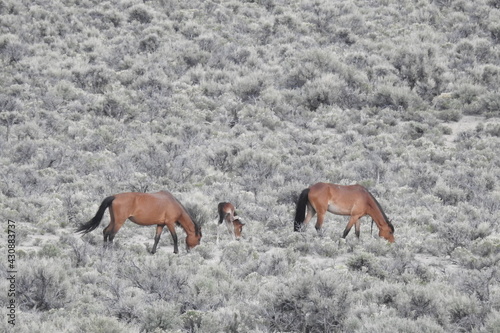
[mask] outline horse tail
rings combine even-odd
[[[114,196],[109,196],[103,200],[97,212],[93,218],[87,222],[80,225],[75,232],[84,234],[88,233],[92,231],[98,227],[103,217],[105,211],[111,204],[115,198]]]
[[[308,196],[310,189],[308,188],[303,190],[299,197],[298,201],[297,201],[295,218],[294,223],[294,231],[300,231],[300,229],[305,219],[307,202],[309,201]]]

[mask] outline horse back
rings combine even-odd
[[[310,202],[316,210],[330,211],[336,214],[343,215],[351,215],[356,210],[361,210],[365,211],[371,201],[371,196],[367,190],[362,185],[342,185],[327,183],[318,183],[310,186],[309,198]]]
[[[115,195],[115,199],[112,205],[113,214],[130,218],[136,223],[141,224],[147,221],[149,222],[160,223],[169,220],[176,220],[182,215],[183,211],[182,207],[170,192],[162,191],[161,192],[151,193],[129,192],[117,194]]]

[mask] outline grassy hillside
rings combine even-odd
[[[180,1],[0,0],[0,209],[2,217],[2,252],[7,256],[8,219],[16,222],[16,332],[424,332],[499,332],[500,322],[500,227],[497,220],[500,203],[500,0],[426,0]],[[169,233],[164,234],[156,255],[147,254],[153,243],[154,227],[140,227],[128,221],[118,234],[114,249],[103,249],[101,228],[82,238],[72,233],[77,225],[92,218],[104,196],[127,191],[156,191],[167,189],[194,211],[203,229],[202,244],[189,253],[174,254]],[[370,235],[369,219],[365,217],[359,243],[351,233],[344,244],[338,241],[348,219],[328,214],[322,237],[311,226],[303,233],[293,233],[294,204],[301,190],[319,181],[365,185],[379,201],[395,226],[395,245]],[[245,221],[244,239],[236,243],[216,224],[216,208],[219,201],[232,201]],[[7,319],[9,262],[1,260],[1,327],[13,331]]]

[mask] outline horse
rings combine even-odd
[[[109,206],[110,219],[110,223],[103,229],[104,243],[113,242],[114,237],[127,219],[139,225],[156,225],[156,234],[154,238],[154,244],[151,253],[155,253],[164,227],[166,226],[170,232],[174,243],[174,253],[178,254],[178,240],[175,228],[176,224],[181,226],[187,234],[186,243],[188,250],[199,245],[202,236],[201,229],[197,223],[193,221],[189,214],[182,204],[170,193],[166,191],[162,191],[154,193],[147,193],[129,192],[116,194],[105,198],[102,202],[97,212],[93,218],[87,222],[80,225],[75,232],[86,234],[92,231],[98,227],[101,221],[105,211]]]
[[[234,205],[228,202],[220,202],[218,205],[219,220],[219,224],[222,224],[224,220],[229,232],[233,238],[240,239],[243,228],[245,224],[241,222],[240,218],[237,216]]]
[[[315,227],[318,232],[320,231],[327,211],[337,215],[351,216],[341,238],[345,239],[354,224],[358,240],[360,235],[360,218],[368,214],[376,224],[379,230],[379,236],[384,238],[391,243],[394,242],[394,227],[385,214],[377,200],[374,197],[366,188],[360,185],[340,185],[328,183],[317,183],[302,191],[297,202],[294,226],[294,231],[300,231],[311,219],[317,213],[317,221]]]

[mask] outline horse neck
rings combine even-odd
[[[386,228],[390,228],[390,226],[387,217],[380,206],[376,199],[370,194],[371,201],[370,205],[370,209],[368,213],[370,215],[377,225],[380,231],[381,230]]]
[[[180,225],[188,235],[195,235],[197,232],[197,228],[194,222],[189,215],[185,212],[184,211],[178,221]]]

